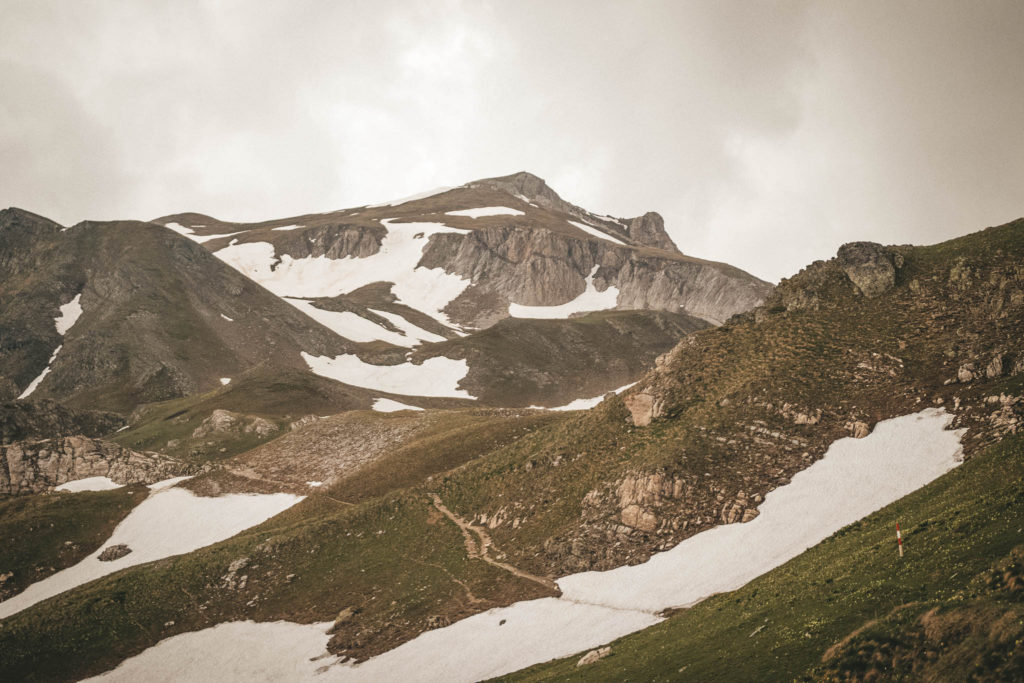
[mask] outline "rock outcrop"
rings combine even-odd
[[[903,265],[903,256],[879,244],[870,242],[854,242],[842,245],[838,251],[836,261],[850,280],[865,297],[872,298],[892,289],[895,285],[897,269]]]
[[[75,435],[82,435],[95,438],[114,432],[126,424],[124,419],[117,414],[98,411],[82,410],[72,410],[52,400],[43,400],[35,401],[21,400],[0,404],[0,443],[6,444],[16,441],[49,439]]]
[[[166,456],[153,452],[139,453],[112,443],[80,436],[72,436],[63,438],[32,442],[23,441],[0,446],[0,497],[38,493],[67,482],[90,477],[105,476],[119,484],[150,483],[187,473],[187,466]]]
[[[228,432],[254,433],[261,437],[265,437],[278,431],[279,427],[274,423],[262,417],[238,414],[224,409],[216,409],[193,431],[192,438],[202,438],[212,434]]]

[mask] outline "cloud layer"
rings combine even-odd
[[[772,280],[792,273],[811,260],[828,257],[845,240],[930,243],[1024,215],[1024,6],[1019,3],[781,2],[402,2],[34,2],[4,2],[0,42],[0,205],[17,205],[69,224],[84,219],[143,218],[192,209],[228,220],[262,219],[363,204],[487,176],[529,170],[547,179],[565,198],[599,212],[630,216],[657,209],[684,252],[730,262]]]

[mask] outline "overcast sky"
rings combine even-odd
[[[82,219],[149,218],[190,209],[228,220],[258,220],[364,204],[525,169],[543,177],[564,198],[596,212],[625,217],[658,210],[684,253],[733,263],[771,281],[791,274],[812,260],[830,257],[842,242],[863,239],[892,243],[930,243],[1024,216],[1024,2],[733,2],[412,1],[160,2],[0,1],[0,206],[21,206],[69,225]]]

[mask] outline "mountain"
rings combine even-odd
[[[0,399],[55,399],[70,407],[103,409],[127,416],[141,406],[193,397],[180,429],[154,429],[135,420],[119,443],[181,454],[207,448],[182,438],[218,407],[287,424],[303,415],[369,407],[377,400],[400,398],[417,406],[450,406],[469,401],[487,406],[558,406],[602,395],[632,382],[652,360],[684,334],[714,324],[761,301],[772,287],[737,269],[684,256],[674,247],[656,213],[629,220],[598,216],[563,201],[540,178],[524,173],[474,182],[413,200],[251,224],[231,224],[195,214],[169,215],[155,221],[84,222],[68,228],[20,209],[0,211]],[[284,391],[295,398],[286,407],[271,395]],[[250,442],[216,445],[234,453]],[[162,414],[149,408],[135,416]]]
[[[628,388],[581,412],[483,411],[453,402],[426,411],[361,413],[304,422],[269,444],[224,460],[185,485],[195,492],[292,492],[305,485],[308,498],[255,528],[201,549],[114,572],[5,618],[0,633],[4,677],[66,679],[102,672],[160,642],[191,631],[194,647],[215,647],[218,624],[252,621],[253,634],[273,621],[288,621],[315,658],[325,646],[334,656],[371,660],[356,670],[329,658],[331,675],[372,671],[378,655],[400,659],[398,647],[431,630],[430,643],[461,633],[466,663],[532,634],[530,616],[556,603],[578,615],[609,608],[605,622],[622,626],[604,641],[641,630],[593,668],[576,671],[579,655],[553,672],[616,677],[653,673],[722,673],[722,648],[740,657],[736,672],[770,671],[780,678],[847,676],[889,660],[914,672],[931,663],[932,635],[959,639],[956,623],[970,624],[973,652],[992,655],[989,671],[1006,672],[1004,633],[1014,637],[1017,527],[1021,516],[1019,438],[1024,412],[1024,219],[932,246],[920,247],[853,243],[781,283],[760,306],[683,337]],[[822,505],[869,480],[865,496],[908,491],[890,480],[917,476],[928,487],[868,516],[801,555],[802,545],[789,549],[791,562],[745,587],[682,612],[623,608],[606,594],[607,606],[566,596],[563,577],[639,564],[676,546],[756,525],[767,506],[836,458],[834,448],[876,457],[873,473],[856,472],[805,499]],[[932,441],[893,436],[896,422],[923,430],[948,420],[956,430],[926,433],[949,450],[941,466],[923,474],[900,460],[906,451],[930,458]],[[441,308],[431,316],[457,334],[439,346],[489,334],[523,339],[499,324],[475,333]],[[723,575],[749,563],[754,543],[712,560]],[[893,521],[905,521],[908,558],[896,565]],[[509,605],[508,622],[491,623],[488,610]],[[582,629],[567,625],[551,641],[571,642]],[[579,325],[613,323],[592,315],[567,321]],[[623,581],[616,595],[644,588],[643,582]],[[171,423],[179,407],[158,406]],[[252,636],[277,653],[274,638]],[[364,461],[356,442],[373,443]],[[967,677],[954,661],[950,679]]]

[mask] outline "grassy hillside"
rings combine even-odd
[[[834,439],[869,429],[876,421],[942,404],[955,413],[956,426],[969,428],[963,443],[971,462],[943,482],[979,476],[968,488],[978,504],[993,492],[1018,502],[1016,459],[979,455],[1020,428],[1024,404],[1024,348],[1024,221],[934,246],[893,250],[902,260],[891,289],[873,298],[861,296],[836,262],[817,263],[779,288],[778,297],[753,313],[685,338],[632,390],[586,413],[569,414],[497,444],[486,440],[459,455],[461,465],[445,460],[446,451],[465,438],[459,429],[433,443],[422,462],[435,461],[438,471],[393,480],[377,496],[356,503],[326,490],[254,530],[207,549],[111,575],[6,620],[0,632],[0,648],[12,653],[0,675],[23,677],[42,661],[38,678],[66,678],[103,669],[169,635],[233,619],[322,621],[353,607],[330,648],[365,658],[443,622],[539,592],[538,584],[517,579],[469,556],[456,527],[437,515],[428,502],[432,492],[463,520],[485,520],[500,560],[543,577],[637,562],[698,532],[754,511],[759,497],[819,458]],[[864,599],[884,616],[896,604],[925,599],[941,580],[962,580],[964,574],[921,578],[918,564],[903,563],[902,595],[880,583],[883,573],[847,578],[836,569],[815,579],[820,600],[853,598],[831,593],[837,581],[855,597],[858,580],[872,589]],[[793,636],[763,629],[749,639],[780,636],[779,660],[791,656],[785,644],[820,637],[824,649],[865,622],[860,612],[819,625],[799,595],[790,593]],[[934,523],[945,507],[927,508],[940,488],[933,487],[906,522],[908,550],[941,531],[936,547],[975,513],[961,511],[945,530]],[[962,560],[972,577],[1005,556],[1017,542],[1007,536],[975,547]],[[244,591],[226,590],[220,581],[232,559],[249,556],[257,567]],[[891,554],[891,518],[863,526],[869,548]],[[630,402],[647,395],[654,415],[649,427],[635,426]],[[997,537],[976,532],[973,520],[949,552]],[[759,612],[739,627],[723,621],[719,628],[750,635],[768,616]],[[642,507],[652,524],[627,523],[626,505]],[[765,596],[759,593],[739,605],[753,616]],[[1010,505],[993,525],[1022,516]],[[387,471],[401,476],[407,467],[398,461]],[[718,597],[697,609],[725,605]],[[989,472],[983,463],[1005,463]]]
[[[1024,659],[1019,548],[1024,520],[1024,438],[1012,436],[926,487],[848,527],[793,560],[736,591],[712,597],[652,628],[612,643],[612,655],[594,664],[577,668],[578,656],[528,669],[503,679],[529,681],[556,680],[659,680],[728,681],[825,679],[854,680],[901,677],[918,680],[927,672],[942,680],[1012,680],[1024,673]],[[1002,621],[998,630],[970,632],[965,612],[988,612],[984,624]],[[945,622],[940,643],[907,637],[923,620],[923,631]],[[905,558],[898,558],[894,533],[898,521],[904,531]],[[914,669],[909,652],[917,652],[922,665]]]

